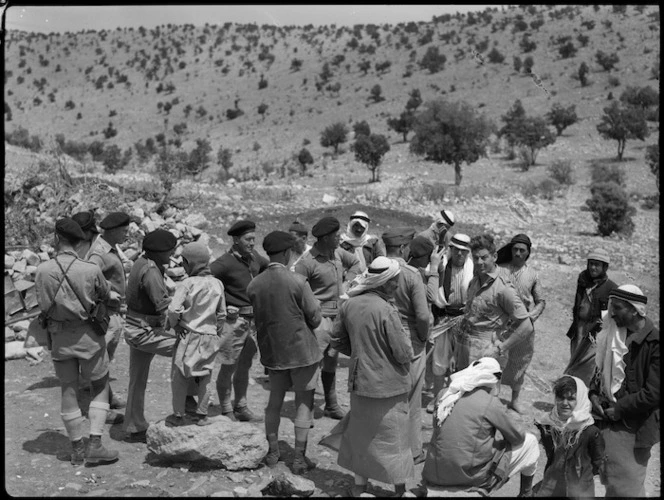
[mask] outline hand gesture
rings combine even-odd
[[[593,394],[590,398],[591,404],[594,412],[598,415],[603,418],[607,418],[603,408],[602,407],[599,400],[599,396],[597,394]]]
[[[439,251],[435,250],[432,253],[430,259],[430,272],[432,273],[437,272],[440,264],[443,258],[445,252],[445,248],[443,246]]]

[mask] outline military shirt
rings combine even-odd
[[[213,276],[220,280],[224,286],[225,298],[227,306],[243,307],[247,307],[251,305],[246,289],[250,281],[256,276],[267,268],[269,261],[254,250],[250,256],[242,256],[232,248],[210,264],[210,270]]]
[[[57,322],[86,321],[89,317],[89,313],[96,302],[108,300],[111,288],[98,266],[92,263],[81,260],[73,250],[66,250],[59,253],[56,257],[39,265],[36,272],[35,285],[39,307],[45,313],[53,305],[48,317]],[[81,300],[78,299],[69,282],[74,286]],[[63,271],[67,272],[68,281],[64,278]],[[63,283],[58,290],[61,279]],[[62,266],[62,271],[58,263]]]
[[[309,252],[302,257],[295,267],[296,272],[306,277],[315,296],[321,303],[338,301],[340,296],[343,292],[342,286],[344,281],[351,281],[360,271],[360,262],[356,256],[340,248],[335,248],[333,261],[319,252],[318,248],[314,245]],[[327,307],[323,303],[322,308],[323,317],[335,317],[339,308]]]
[[[117,248],[111,245],[102,237],[98,237],[93,244],[87,255],[87,260],[96,264],[100,267],[105,278],[110,282],[112,290],[118,292],[122,301],[125,299],[126,285],[126,278],[123,263],[118,254]]]
[[[128,309],[142,314],[151,315],[159,315],[166,312],[171,300],[164,278],[163,269],[150,259],[142,256],[135,263],[130,273],[126,291]]]
[[[529,317],[529,313],[513,285],[504,276],[502,271],[497,266],[492,273],[488,273],[489,279],[482,285],[478,276],[473,277],[469,285],[464,320],[465,329],[472,335],[490,338],[492,331],[500,338],[505,332],[510,319],[518,321]]]

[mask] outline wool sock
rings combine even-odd
[[[107,414],[110,408],[109,402],[107,403],[96,401],[91,401],[88,414],[90,422],[90,434],[101,436],[103,433]]]
[[[84,420],[82,413],[80,409],[70,413],[61,413],[61,417],[64,423],[68,436],[71,441],[77,441],[83,438],[83,432],[82,428]]]

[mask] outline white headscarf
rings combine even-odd
[[[454,406],[464,393],[469,392],[479,387],[491,387],[499,382],[501,373],[500,365],[496,359],[489,357],[484,357],[475,361],[468,367],[451,375],[451,382],[449,387],[439,400],[436,418],[436,425],[440,426],[452,411]]]
[[[595,362],[600,373],[601,391],[610,401],[616,402],[615,393],[620,389],[625,377],[625,363],[623,359],[628,350],[626,343],[627,331],[625,327],[618,327],[611,316],[612,302],[615,299],[623,300],[633,305],[639,315],[645,317],[646,313],[644,303],[622,296],[620,291],[639,296],[645,297],[642,291],[634,285],[623,285],[617,288],[619,292],[615,294],[609,293],[608,309],[602,312],[602,330],[598,333]]]
[[[591,415],[591,403],[588,396],[588,388],[582,380],[576,377],[565,375],[575,380],[576,386],[576,406],[571,415],[567,420],[563,421],[558,414],[557,405],[555,405],[549,415],[542,419],[541,423],[550,425],[555,448],[562,446],[568,449],[577,443],[582,431],[594,423],[594,419]]]
[[[369,222],[361,218],[351,218],[347,226],[346,232],[341,235],[341,241],[349,243],[354,248],[354,253],[360,261],[362,271],[368,267],[363,252],[363,247],[369,240],[368,228]],[[352,228],[356,224],[360,224],[364,230],[361,236],[357,237],[354,234]]]
[[[383,256],[379,256],[371,262],[367,270],[357,277],[351,283],[351,288],[343,295],[339,298],[344,299],[352,297],[381,286],[400,273],[400,268],[399,264],[396,260]]]

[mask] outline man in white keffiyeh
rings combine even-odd
[[[647,296],[636,286],[627,284],[610,291],[608,311],[602,318],[603,328],[597,336],[596,371],[589,387],[593,411],[606,443],[608,483],[605,496],[620,496],[624,497],[645,496],[645,478],[651,447],[660,440],[659,417],[660,395],[660,363],[659,330],[646,315]]]
[[[368,265],[377,257],[386,255],[385,248],[381,239],[374,235],[369,234],[368,230],[371,220],[365,212],[361,211],[356,211],[351,216],[345,232],[340,235],[341,241],[339,246],[345,250],[355,254],[359,260],[361,271],[366,270]]]
[[[497,396],[493,394],[499,385],[501,374],[499,362],[495,358],[483,357],[473,362],[466,368],[452,375],[450,386],[440,395],[434,414],[434,429],[422,475],[426,485],[452,486],[478,490],[486,494],[499,488],[513,476],[520,472],[521,480],[519,496],[532,496],[532,481],[537,468],[539,449],[535,436],[520,430],[509,416]],[[496,440],[497,430],[503,436],[503,440]]]

